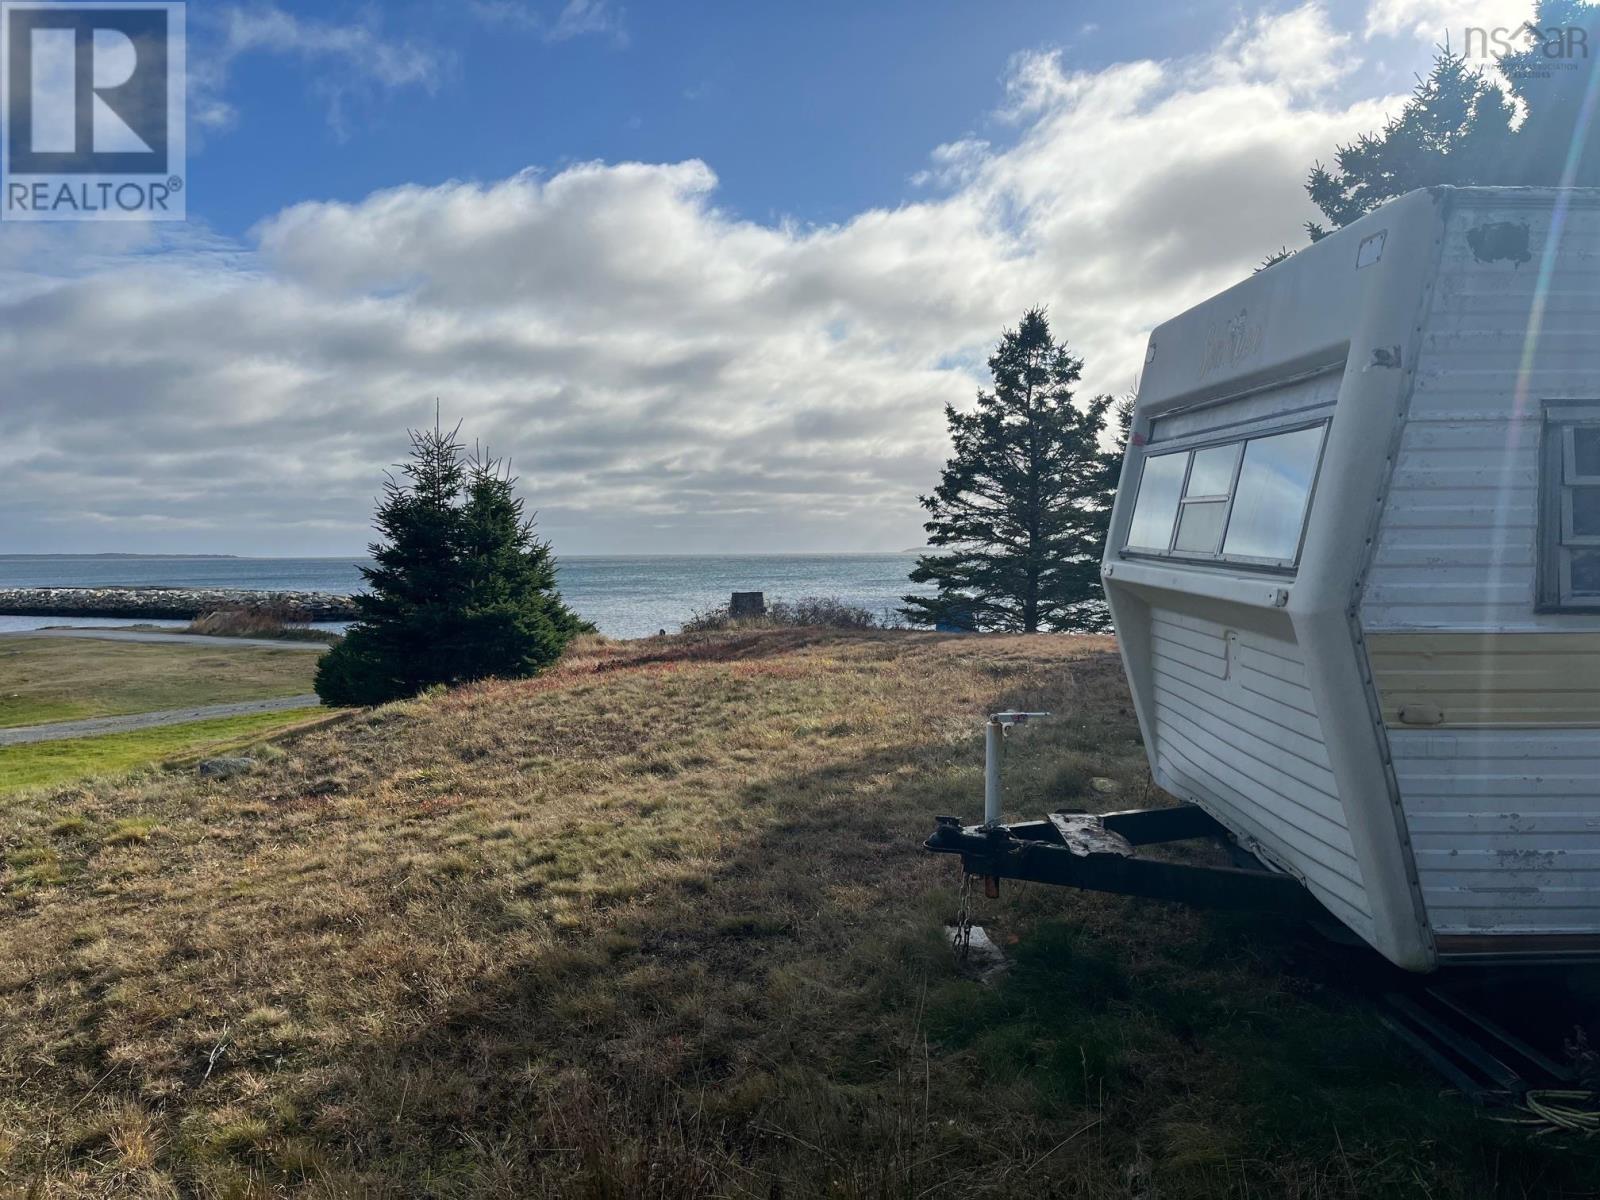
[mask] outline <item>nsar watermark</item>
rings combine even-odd
[[[182,220],[186,218],[186,51],[184,2],[46,3],[35,0],[0,0],[0,220],[31,221],[92,220]]]
[[[1467,27],[1465,31],[1463,56],[1468,59],[1493,59],[1508,78],[1524,77],[1550,78],[1556,70],[1574,70],[1590,58],[1589,30],[1579,25],[1539,27],[1529,22],[1517,27]]]

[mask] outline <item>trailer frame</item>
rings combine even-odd
[[[924,847],[930,851],[960,855],[965,874],[984,878],[989,895],[997,892],[999,879],[1013,879],[1220,909],[1263,909],[1310,918],[1327,912],[1296,877],[1269,868],[1237,842],[1229,830],[1198,805],[1185,803],[1163,808],[1127,810],[1103,814],[1057,811],[1041,821],[963,825],[958,817],[940,816]],[[1228,867],[1176,862],[1139,855],[1138,848],[1199,839],[1214,840],[1226,849],[1235,865]]]

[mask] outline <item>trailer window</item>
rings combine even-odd
[[[1164,554],[1170,547],[1174,524],[1183,490],[1190,455],[1184,453],[1147,458],[1141,477],[1140,489],[1127,544],[1129,548]]]
[[[1321,451],[1324,430],[1321,426],[1252,441],[1247,448],[1224,550],[1224,557],[1291,564],[1297,559],[1311,492]]]
[[[1207,448],[1193,452],[1173,548],[1176,552],[1186,554],[1215,555],[1220,548],[1238,467],[1241,446],[1235,444]]]
[[[1282,568],[1295,566],[1326,427],[1321,425],[1146,459],[1125,550],[1132,553],[1216,560],[1235,564]]]
[[[1547,411],[1543,509],[1541,605],[1547,609],[1600,609],[1600,407],[1551,406]]]

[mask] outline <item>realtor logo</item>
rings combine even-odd
[[[181,3],[44,3],[37,0],[0,0],[0,220],[185,220],[185,5]]]

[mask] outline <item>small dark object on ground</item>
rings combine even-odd
[[[765,593],[758,591],[732,592],[728,609],[729,615],[735,619],[759,618],[766,615]]]

